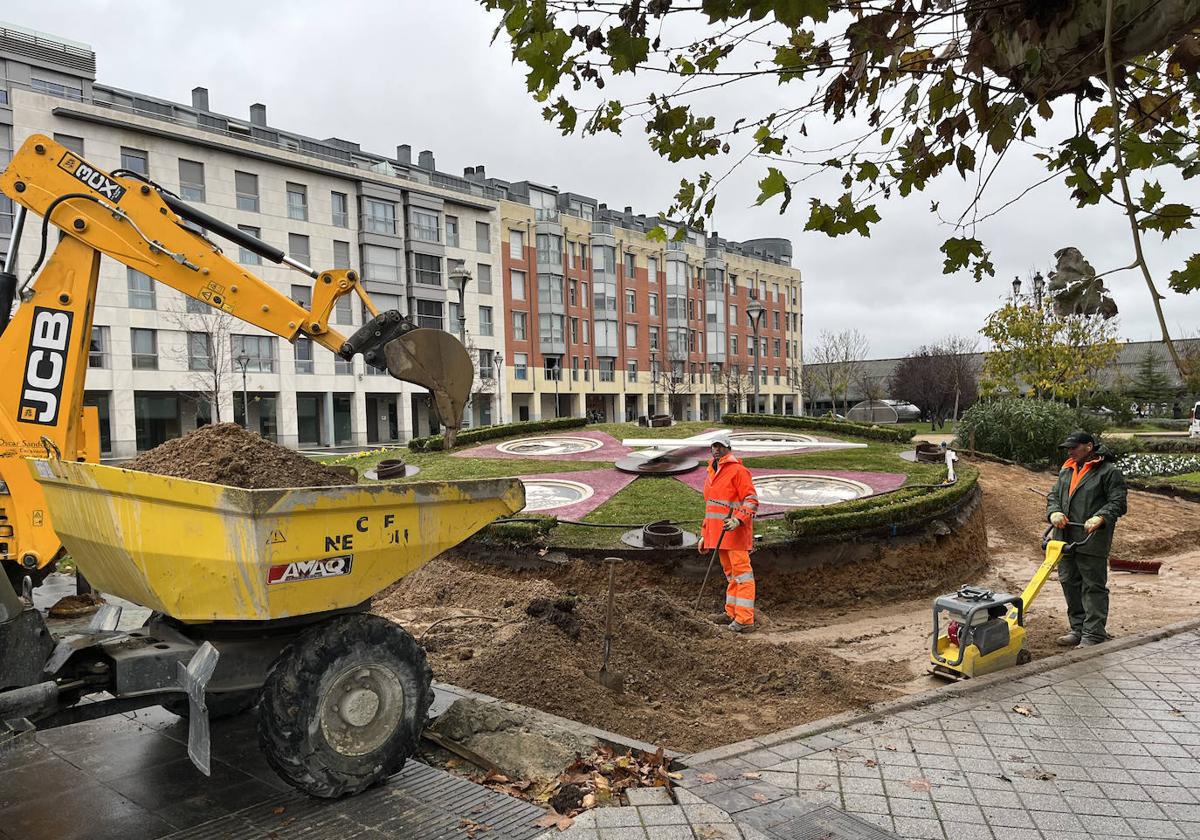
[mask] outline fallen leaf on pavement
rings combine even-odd
[[[866,759],[864,763],[866,767],[873,768],[877,766],[878,762],[873,759]]]
[[[1012,711],[1023,716],[1030,717],[1034,715],[1033,710],[1025,706],[1017,705],[1012,708]]]
[[[276,815],[282,814],[286,811],[284,807],[277,807],[273,809],[272,813]]]
[[[714,774],[710,773],[701,773],[697,775],[699,781],[706,784],[718,781],[718,777]]]
[[[761,772],[745,772],[740,775],[744,779],[753,780],[757,780],[761,779]]]
[[[820,781],[814,786],[816,790],[824,790],[829,789],[830,783],[826,781]]]
[[[932,786],[930,782],[923,778],[906,779],[905,784],[911,789],[918,792],[927,792],[931,790]]]
[[[751,796],[753,800],[761,804],[765,804],[769,801],[769,797],[764,794],[760,793],[756,793]]]

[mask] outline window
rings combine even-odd
[[[333,267],[338,268],[351,268],[350,243],[345,241],[333,240]]]
[[[520,260],[524,260],[525,236],[524,232],[516,229],[510,229],[509,234],[509,250],[511,259]]]
[[[414,253],[412,257],[412,279],[415,284],[442,287],[442,275],[441,258],[436,256]]]
[[[493,308],[489,306],[479,306],[479,327],[481,336],[494,336]]]
[[[625,261],[625,275],[628,279],[634,277],[636,270],[636,255],[633,253],[625,253],[624,257]]]
[[[128,306],[133,309],[152,310],[156,309],[156,294],[154,282],[149,276],[132,268],[127,268]]]
[[[247,357],[246,372],[256,372],[271,373],[275,372],[275,353],[273,336],[260,336],[235,334],[231,336],[232,356],[236,370],[241,371],[241,364],[238,360],[243,354]]]
[[[346,326],[353,326],[353,308],[351,295],[347,294],[339,298],[335,306],[334,317],[336,323]]]
[[[638,345],[638,326],[635,324],[625,324],[626,344],[627,348],[636,348]]]
[[[735,334],[730,334],[729,339],[729,349],[730,355],[737,355],[739,351],[738,348],[738,336]]]
[[[658,259],[655,257],[649,257],[647,261],[648,267],[648,277],[651,283],[657,282],[658,268]]]
[[[539,328],[541,341],[546,342],[558,343],[560,344],[564,342],[564,316],[555,314],[539,314]]]
[[[537,234],[536,238],[537,252],[537,259],[539,263],[557,266],[562,266],[562,237],[550,234]]]
[[[579,319],[573,316],[570,320],[570,340],[572,344],[577,344],[579,340],[578,336],[579,334]]]
[[[778,366],[773,369],[773,374],[774,384],[778,385],[781,384],[781,370]]]
[[[436,329],[443,329],[443,306],[441,302],[421,299],[416,299],[416,305],[417,323],[418,327]]]
[[[395,202],[366,198],[364,202],[365,209],[364,220],[364,227],[369,232],[388,235],[397,235],[398,231],[397,224],[397,211]]]
[[[659,327],[655,326],[650,326],[648,329],[649,343],[649,349],[655,350],[659,350]]]
[[[589,320],[585,319],[582,321],[583,335],[583,344],[588,345],[590,342],[590,324]]]
[[[776,337],[773,341],[773,355],[777,357],[781,355],[781,340]]]
[[[409,237],[415,240],[434,243],[440,243],[440,218],[438,212],[416,207],[409,207],[410,221]]]
[[[572,200],[569,203],[569,213],[591,221],[594,217],[594,207],[590,204]]]
[[[180,159],[179,166],[180,196],[186,201],[201,202],[205,201],[204,163]]]
[[[588,283],[585,281],[581,283],[581,296],[582,304],[585,309],[589,306],[589,300]]]
[[[451,329],[461,334],[461,323],[460,317],[462,314],[458,302],[448,302],[448,319]]]
[[[185,310],[187,314],[204,314],[211,309],[204,301],[185,295]]]
[[[158,370],[157,338],[156,330],[150,329],[131,328],[130,333],[132,368],[136,370]]]
[[[490,225],[485,222],[476,222],[476,250],[482,252],[490,252]]]
[[[88,362],[88,368],[109,368],[109,345],[108,326],[92,326]]]
[[[728,323],[732,326],[737,326],[738,309],[737,305],[731,303],[728,307]]]
[[[307,186],[300,184],[289,182],[286,185],[287,211],[289,219],[307,221],[308,215]]]
[[[587,244],[580,242],[580,268],[587,268],[589,250],[589,246]]]
[[[479,294],[493,295],[491,268],[489,264],[477,264],[476,281]]]
[[[514,353],[514,379],[519,380],[525,380],[529,377],[527,373],[528,367],[528,355],[525,353]]]
[[[261,258],[258,254],[243,247],[239,246],[239,262],[244,265],[261,265]],[[253,226],[238,225],[238,229],[257,238],[261,237],[261,229]]]
[[[239,171],[235,171],[235,181],[236,205],[237,209],[256,212],[260,211],[258,176],[254,174]]]
[[[121,168],[149,177],[148,157],[148,153],[143,150],[121,147],[120,154]]]
[[[79,101],[83,101],[83,93],[82,89],[40,79],[32,76],[29,83],[32,90],[42,93],[59,96]]]
[[[313,347],[313,342],[306,336],[298,336],[294,344],[295,374],[310,374],[314,373]]]
[[[205,371],[213,369],[212,358],[212,335],[207,332],[189,332],[187,334],[188,364],[189,370],[196,371]]]
[[[516,300],[526,300],[525,281],[525,271],[510,270],[510,282],[512,290],[512,298]]]
[[[54,133],[53,137],[56,142],[62,145],[80,157],[84,157],[84,140],[80,137],[62,134],[58,133]]]
[[[659,299],[657,293],[650,293],[648,303],[648,313],[652,316],[657,316],[660,314],[659,309]]]
[[[306,265],[311,262],[309,237],[301,234],[288,233],[288,248],[291,258]]]
[[[479,349],[479,358],[478,375],[480,379],[487,380],[495,379],[495,373],[494,364],[497,357],[491,349]]]
[[[626,290],[625,297],[626,295],[626,312],[631,314],[636,312],[636,294],[634,290]]]
[[[335,191],[331,193],[331,223],[335,226],[345,228],[349,228],[349,208],[347,194]]]
[[[402,280],[400,265],[400,253],[398,249],[368,244],[363,246],[363,270],[364,276],[367,280],[377,282],[387,282],[399,284]]]
[[[569,262],[569,266],[573,268],[578,267],[578,243],[572,241],[568,241]]]
[[[628,381],[637,381],[638,365],[636,359],[627,360],[627,377]]]
[[[538,301],[539,305],[561,307],[563,303],[563,281],[560,276],[551,274],[538,274]]]
[[[290,297],[296,304],[310,310],[312,305],[311,301],[312,293],[311,287],[293,284],[290,290]]]
[[[776,302],[781,302],[780,287],[778,283],[772,283],[772,290],[773,300]]]
[[[459,222],[456,216],[445,215],[446,246],[459,248]]]
[[[729,290],[731,294],[736,294],[738,288],[737,283],[737,275],[733,274],[728,274]]]
[[[526,312],[512,311],[513,336],[513,340],[519,341],[523,341],[527,340],[527,316]]]

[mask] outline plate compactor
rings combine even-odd
[[[934,602],[931,653],[932,674],[951,679],[963,679],[987,674],[1030,661],[1032,656],[1026,648],[1026,612],[1063,555],[1069,553],[1090,539],[1090,535],[1075,543],[1049,539],[1051,528],[1043,536],[1044,560],[1021,594],[1015,595],[965,585],[956,592],[938,597]]]

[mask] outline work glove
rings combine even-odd
[[[1104,517],[1096,515],[1086,520],[1084,526],[1086,533],[1090,534],[1102,527],[1105,523]]]
[[[732,531],[738,527],[742,523],[736,518],[731,516],[724,519],[724,530],[727,532]]]
[[[1067,516],[1061,512],[1056,512],[1050,515],[1050,522],[1055,528],[1060,530],[1065,529],[1069,521]]]

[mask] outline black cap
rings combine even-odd
[[[1059,448],[1072,448],[1077,445],[1084,444],[1090,444],[1095,445],[1096,441],[1095,437],[1085,431],[1079,430],[1071,433],[1059,444]]]

